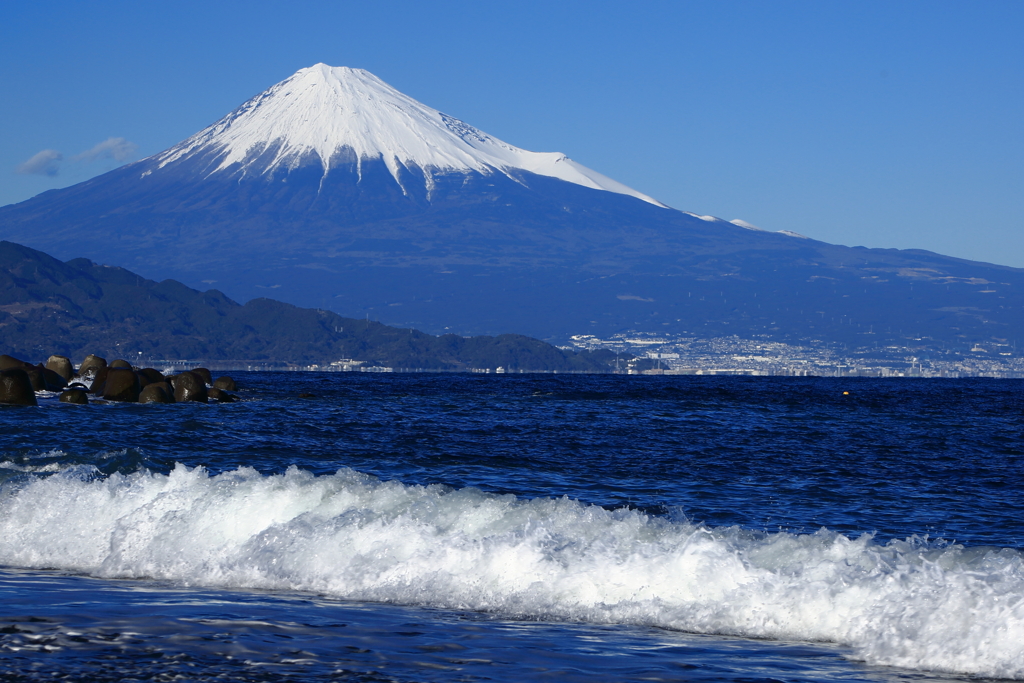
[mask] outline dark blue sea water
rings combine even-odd
[[[674,681],[678,680],[791,681],[1024,678],[1024,381],[790,378],[239,373],[241,403],[220,405],[66,405],[45,397],[38,408],[0,408],[0,679],[13,680]]]

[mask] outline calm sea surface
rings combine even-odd
[[[0,407],[0,680],[605,681],[865,681],[1024,678],[1024,381],[600,376],[235,373],[242,402],[222,405],[66,405],[49,396],[36,408]]]

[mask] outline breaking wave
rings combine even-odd
[[[711,528],[682,519],[654,517],[632,510],[609,510],[564,498],[527,500],[475,490],[386,482],[348,469],[322,477],[294,468],[275,476],[245,468],[216,475],[179,465],[166,475],[150,471],[104,474],[86,464],[19,474],[0,486],[0,564],[36,568],[58,568],[103,577],[158,578],[193,585],[312,591],[342,598],[486,611],[520,617],[649,625],[686,631],[762,638],[829,641],[851,646],[857,658],[875,664],[1024,679],[1024,558],[1014,549],[948,547],[916,539],[879,544],[868,534],[855,539],[823,529],[814,534],[764,533],[734,528]]]

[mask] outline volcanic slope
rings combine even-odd
[[[575,333],[604,335],[629,330],[708,336],[736,335],[790,342],[814,340],[858,346],[885,345],[907,337],[963,347],[992,339],[1024,339],[1024,270],[957,259],[917,250],[883,250],[831,245],[787,233],[768,233],[711,217],[678,211],[556,153],[536,153],[519,149],[400,93],[364,70],[318,65],[301,70],[175,147],[85,182],[0,209],[0,237],[69,258],[78,256],[131,269],[153,279],[173,278],[194,287],[213,285],[241,302],[268,295],[292,303],[439,333],[486,334],[514,331],[559,341]]]

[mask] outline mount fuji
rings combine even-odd
[[[149,278],[173,278],[193,287],[213,287],[242,302],[261,296],[438,333],[493,334],[511,331],[557,341],[575,334],[606,334],[630,330],[706,336],[737,335],[786,341],[815,340],[861,346],[912,337],[961,347],[998,339],[1024,339],[1024,270],[957,259],[923,251],[850,248],[677,210],[560,154],[525,151],[406,96],[364,70],[316,64],[267,89],[215,123],[169,149],[74,186],[0,208],[0,237],[67,259],[82,257],[127,268]]]

